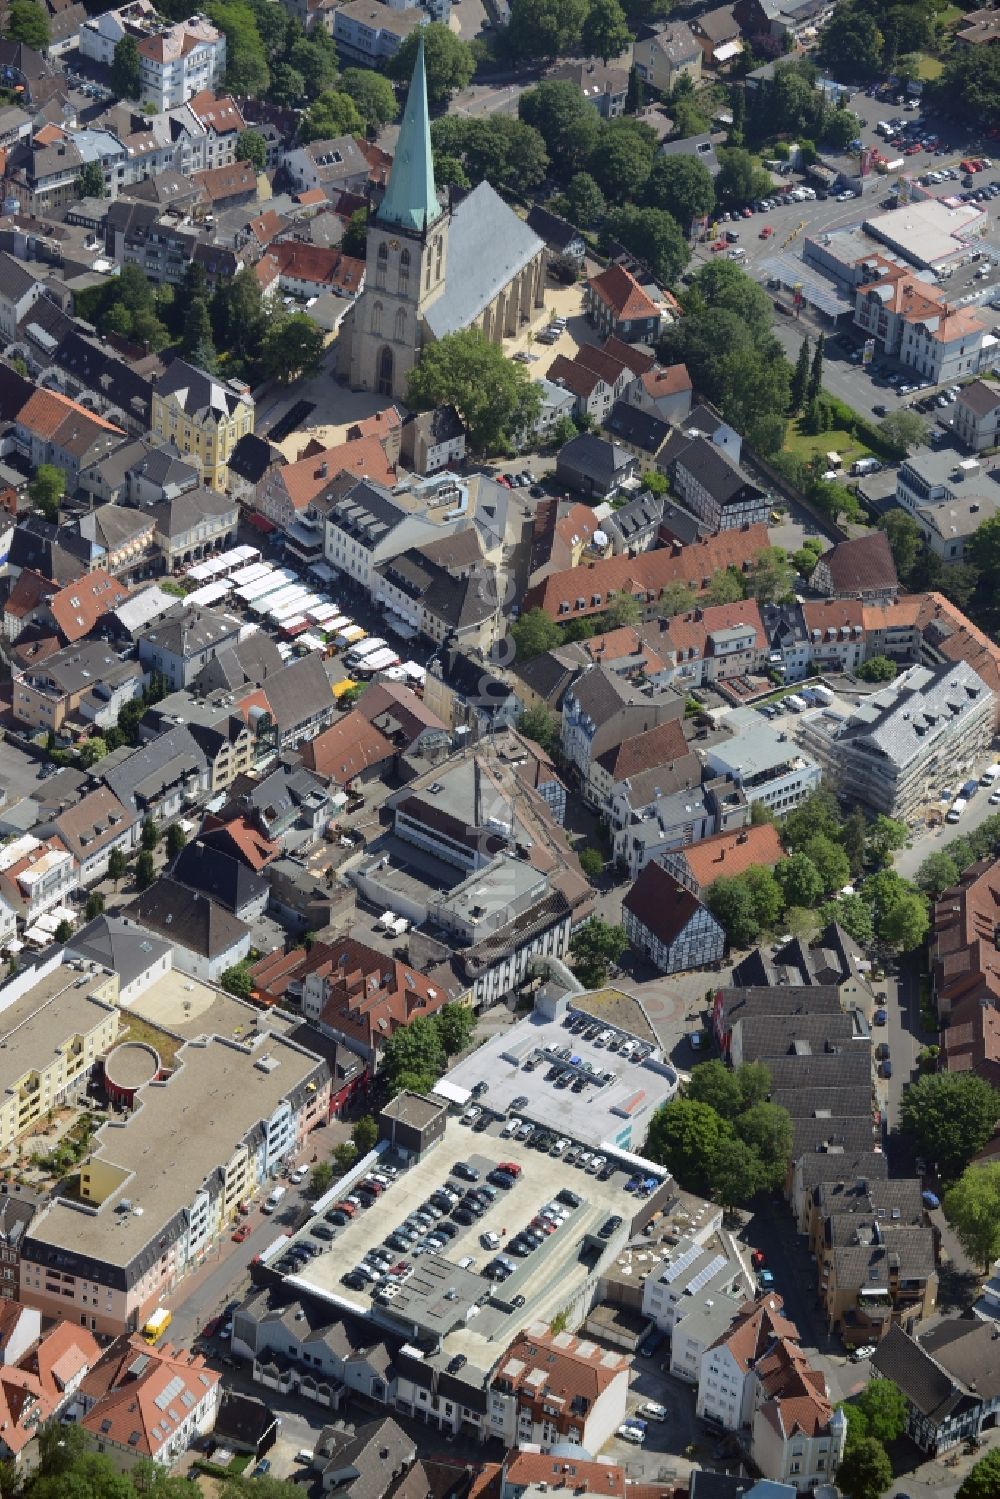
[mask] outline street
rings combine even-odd
[[[957,824],[944,823],[938,828],[916,827],[910,844],[895,856],[895,868],[900,875],[912,880],[924,861],[930,854],[946,849],[955,838],[971,833],[990,817],[1000,815],[1000,806],[989,805],[989,790],[981,787]],[[954,777],[956,785],[950,788],[955,796],[964,773],[972,776],[974,770],[962,771],[956,769]],[[977,775],[991,762],[993,757],[990,753],[974,771]],[[942,800],[941,811],[945,810]]]

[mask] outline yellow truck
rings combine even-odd
[[[142,1334],[145,1341],[151,1345],[156,1343],[166,1331],[172,1320],[172,1314],[170,1310],[161,1307],[151,1314],[143,1327]]]

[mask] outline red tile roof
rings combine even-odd
[[[212,203],[223,202],[236,197],[248,196],[257,197],[257,176],[254,166],[248,162],[234,162],[229,165],[191,173],[191,180]]]
[[[689,749],[680,721],[675,719],[666,722],[626,740],[598,757],[598,762],[611,776],[615,782],[661,767],[667,766],[688,755]]]
[[[1000,921],[1000,863],[985,859],[969,867],[963,874],[959,883],[943,893],[934,908],[931,956],[935,992],[947,1009],[967,1000],[1000,1003],[1000,955],[995,940]]]
[[[705,839],[680,851],[690,872],[700,889],[704,890],[722,875],[733,876],[755,866],[773,867],[786,856],[777,830],[772,823],[748,827],[732,833],[721,833]]]
[[[234,98],[228,95],[216,97],[211,90],[203,90],[188,100],[187,106],[195,115],[202,125],[218,133],[227,133],[245,128],[245,120]]]
[[[654,602],[672,581],[686,582],[699,591],[706,587],[717,570],[732,566],[747,570],[754,557],[769,544],[766,526],[756,525],[743,530],[724,531],[689,545],[651,551],[634,558],[621,556],[552,574],[530,589],[523,602],[524,609],[541,608],[554,619],[585,616],[605,610],[609,596],[622,590]],[[584,601],[580,608],[575,607],[578,597]],[[593,603],[594,595],[600,595],[600,603]]]
[[[91,572],[74,581],[54,594],[49,601],[49,610],[57,627],[68,644],[72,644],[88,635],[103,616],[120,605],[128,596],[129,590],[116,579],[103,572]]]
[[[829,570],[834,591],[839,594],[853,594],[898,587],[898,577],[887,534],[880,530],[873,530],[866,535],[838,543],[820,557],[817,567]]]
[[[200,1405],[218,1386],[221,1375],[206,1366],[204,1358],[167,1345],[157,1348],[148,1347],[139,1335],[117,1339],[94,1369],[85,1377],[80,1387],[82,1395],[94,1402],[79,1422],[96,1439],[114,1444],[129,1453],[154,1457],[168,1449],[178,1428],[186,1422],[192,1409]]]
[[[656,362],[653,355],[612,335],[606,338],[602,347],[603,352],[613,357],[628,368],[637,378],[655,370]]]
[[[277,477],[283,485],[294,508],[301,512],[343,470],[391,487],[396,481],[395,469],[388,463],[382,443],[377,438],[362,438],[322,450],[307,458],[280,468],[277,472]]]
[[[613,265],[590,279],[587,284],[592,292],[610,309],[617,319],[636,319],[657,317],[659,310],[657,306],[630,273],[621,266]]]
[[[262,285],[269,285],[277,276],[306,282],[318,288],[340,291],[353,296],[360,290],[365,270],[365,261],[345,255],[337,248],[313,245],[291,240],[285,240],[271,246],[258,264],[255,274]]]
[[[950,1072],[974,1072],[995,1089],[1000,1087],[1000,1011],[995,1002],[969,997],[952,1009],[948,1025],[940,1031],[941,1067]]]
[[[393,746],[357,709],[353,709],[328,729],[304,745],[301,750],[304,764],[318,774],[331,779],[339,786],[346,786],[356,777],[374,766],[391,760],[395,753]]]
[[[585,1338],[579,1338],[565,1332],[554,1334],[542,1323],[534,1323],[527,1327],[516,1337],[498,1363],[493,1382],[501,1381],[530,1400],[554,1407],[557,1411],[568,1410],[576,1400],[587,1401],[587,1411],[617,1378],[627,1374],[630,1364],[624,1355],[609,1351]]]
[[[123,435],[122,430],[81,405],[54,391],[37,389],[28,399],[18,414],[17,423],[39,438],[48,441],[53,440],[68,417],[74,416],[94,428]]]
[[[647,394],[653,399],[669,396],[692,390],[692,380],[685,364],[678,364],[667,367],[651,369],[641,376],[642,384]]]

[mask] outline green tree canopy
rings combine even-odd
[[[43,8],[33,0],[12,0],[7,13],[6,36],[40,52],[45,52],[48,47],[50,38],[47,15]]]
[[[987,1273],[1000,1254],[1000,1163],[993,1162],[984,1165],[968,1166],[943,1199],[944,1212],[967,1254]]]
[[[383,1071],[393,1095],[407,1087],[419,1092],[429,1091],[444,1069],[446,1057],[440,1034],[433,1017],[417,1016],[410,1024],[395,1031],[382,1048]]]
[[[918,1154],[935,1163],[944,1179],[955,1179],[991,1137],[1000,1117],[1000,1094],[974,1073],[939,1073],[919,1078],[902,1095],[900,1124]]]
[[[262,40],[253,8],[244,0],[210,0],[205,10],[209,17],[226,35],[226,86],[238,95],[261,97],[267,93],[270,77],[266,50]]]
[[[1000,1449],[994,1448],[976,1463],[964,1479],[957,1492],[956,1499],[996,1499],[1000,1491]]]
[[[518,110],[520,120],[539,132],[556,171],[564,180],[576,172],[594,149],[601,132],[601,118],[573,82],[559,80],[546,80],[520,94]]]
[[[758,1189],[776,1190],[783,1185],[791,1154],[793,1133],[791,1118],[787,1110],[771,1102],[758,1102],[738,1116],[734,1126],[738,1136],[753,1152],[760,1164],[760,1173],[758,1177]]]
[[[606,211],[606,201],[596,181],[588,172],[581,171],[574,174],[568,185],[566,193],[566,205],[568,218],[574,225],[584,228],[592,227],[602,219]]]
[[[824,893],[824,883],[815,865],[805,852],[794,852],[776,867],[776,877],[786,904],[808,908],[815,907]]]
[[[357,1120],[352,1127],[351,1137],[359,1155],[365,1155],[373,1149],[378,1139],[378,1125],[372,1116],[366,1115]]]
[[[655,137],[639,129],[629,128],[630,121],[623,119],[606,125],[587,161],[587,170],[594,179],[609,204],[633,204],[637,202],[650,172],[656,148]]]
[[[140,66],[138,48],[135,36],[125,35],[115,46],[111,70],[111,88],[115,95],[121,100],[138,100],[140,88]]]
[[[324,345],[324,331],[304,313],[293,313],[273,320],[267,326],[261,351],[261,363],[266,376],[286,385],[297,378],[311,374],[319,367]]]
[[[536,743],[547,753],[551,752],[559,742],[560,732],[560,722],[556,715],[542,705],[527,709],[518,722],[518,730],[522,735]]]
[[[856,1398],[856,1403],[863,1413],[868,1434],[884,1445],[897,1440],[904,1432],[908,1407],[907,1400],[900,1388],[890,1378],[872,1378]]]
[[[236,149],[236,160],[249,162],[258,173],[263,172],[267,164],[267,145],[265,139],[258,131],[251,129],[244,129],[238,133]]]
[[[368,213],[367,208],[359,208],[352,214],[341,241],[341,249],[343,253],[358,259],[364,259],[366,254]]]
[[[355,101],[347,92],[327,91],[310,104],[300,120],[299,137],[302,143],[333,138],[343,135],[360,135],[364,129],[364,123]],[[305,98],[305,85],[303,80],[302,98]]]
[[[917,873],[916,880],[918,887],[936,901],[944,891],[957,883],[962,871],[949,849],[945,848],[934,852],[925,859]]]
[[[677,615],[687,613],[694,608],[696,601],[696,594],[690,585],[681,581],[674,581],[666,585],[657,603],[657,611],[662,618],[669,619]]]
[[[988,127],[1000,124],[1000,54],[991,45],[980,47],[955,47],[946,58],[941,75],[928,90],[928,99],[939,105],[961,110],[966,119]]]
[[[220,981],[221,987],[234,996],[241,999],[249,999],[253,991],[253,980],[249,965],[246,961],[241,961],[225,970],[222,975]]]
[[[459,162],[465,180],[473,186],[487,179],[497,187],[523,191],[540,183],[548,170],[549,162],[542,136],[534,127],[508,115],[496,113],[483,116],[446,115],[432,122],[432,139],[436,168],[442,159]]]
[[[671,215],[685,233],[689,232],[694,219],[713,212],[715,200],[715,191],[713,179],[705,164],[693,156],[660,156],[654,161],[645,185],[644,200],[647,206],[662,210]]]
[[[59,505],[65,492],[65,474],[63,470],[53,465],[43,463],[38,466],[28,488],[29,497],[36,508],[40,509],[46,518],[54,522],[58,517]]]
[[[144,849],[140,852],[136,861],[136,885],[140,892],[148,888],[153,882],[156,876],[154,861],[152,852]]]
[[[744,579],[737,568],[731,566],[723,569],[717,569],[710,579],[708,586],[704,593],[704,603],[712,605],[717,605],[736,602],[745,597]]]
[[[710,1191],[716,1163],[732,1145],[734,1138],[732,1125],[720,1117],[712,1107],[695,1099],[679,1096],[653,1114],[645,1147],[650,1158],[667,1166],[678,1181],[688,1190],[707,1195]]]
[[[880,526],[887,534],[898,574],[901,580],[905,580],[911,572],[916,562],[922,539],[920,530],[914,518],[896,506],[881,518]]]
[[[480,329],[474,327],[448,335],[424,349],[419,365],[409,375],[408,403],[420,410],[453,403],[464,419],[471,448],[478,452],[501,452],[518,432],[532,427],[540,408],[540,395],[523,366],[508,359],[499,346],[488,341]]]
[[[475,70],[475,55],[470,45],[462,40],[443,23],[431,22],[412,32],[404,41],[390,62],[388,70],[391,77],[408,86],[412,76],[419,40],[423,41],[428,98],[432,105],[446,104],[455,93],[467,88]]]
[[[717,153],[720,169],[715,181],[716,200],[724,207],[741,207],[749,204],[771,188],[771,179],[769,174],[756,167],[749,152],[738,148],[720,148]]]
[[[675,219],[661,209],[636,207],[631,204],[625,204],[608,212],[602,234],[604,241],[616,240],[649,267],[658,281],[672,285],[677,282],[690,257],[690,249]]]
[[[928,424],[916,411],[899,408],[882,419],[879,424],[879,432],[884,441],[892,448],[899,459],[905,458],[911,448],[921,446],[927,442],[930,429]]]
[[[876,656],[870,658],[857,669],[857,676],[862,680],[869,682],[878,683],[892,681],[897,673],[896,664],[884,656]]]
[[[863,1437],[849,1445],[837,1471],[837,1485],[848,1499],[882,1499],[888,1491],[893,1478],[892,1466],[884,1447],[872,1437]]]
[[[466,1049],[470,1043],[475,1029],[476,1019],[474,1011],[468,1006],[460,1004],[450,1004],[438,1011],[434,1018],[445,1055],[449,1058]]]
[[[617,963],[627,949],[628,941],[623,928],[593,916],[578,929],[571,939],[570,948],[577,978],[588,990],[602,987],[607,981],[609,964]]]
[[[339,88],[352,98],[366,127],[374,133],[395,120],[398,113],[398,104],[395,91],[390,80],[372,69],[355,67],[344,70],[339,81]]]
[[[718,1058],[699,1063],[693,1068],[685,1092],[685,1098],[710,1105],[720,1117],[731,1120],[744,1109],[744,1102],[736,1072],[730,1069]]]
[[[598,57],[606,64],[630,48],[632,39],[626,15],[618,0],[591,0],[582,28],[581,45],[584,55],[588,57]]]
[[[819,58],[834,71],[833,76],[855,78],[876,73],[880,70],[884,44],[884,37],[869,9],[863,7],[854,0],[841,0],[820,33]]]
[[[874,925],[870,905],[861,895],[840,896],[820,907],[819,915],[821,924],[825,925],[830,922],[837,922],[862,947],[870,945],[874,937]]]
[[[549,61],[561,56],[573,55],[579,52],[584,24],[588,10],[587,0],[512,0],[506,36],[510,46],[516,55]]]
[[[810,860],[820,879],[824,893],[830,893],[840,889],[849,882],[851,874],[850,862],[846,853],[840,844],[824,834],[818,833],[808,840],[803,849],[804,855]],[[789,903],[803,904],[797,901]]]

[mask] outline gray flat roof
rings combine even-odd
[[[84,1037],[106,1020],[115,1007],[111,996],[117,997],[117,983],[104,968],[93,973],[77,971],[58,961],[54,968],[25,990],[23,975],[9,982],[0,993],[0,1091],[7,1094],[28,1072],[48,1066],[61,1048],[77,1035]],[[102,990],[108,990],[108,998],[101,996]]]

